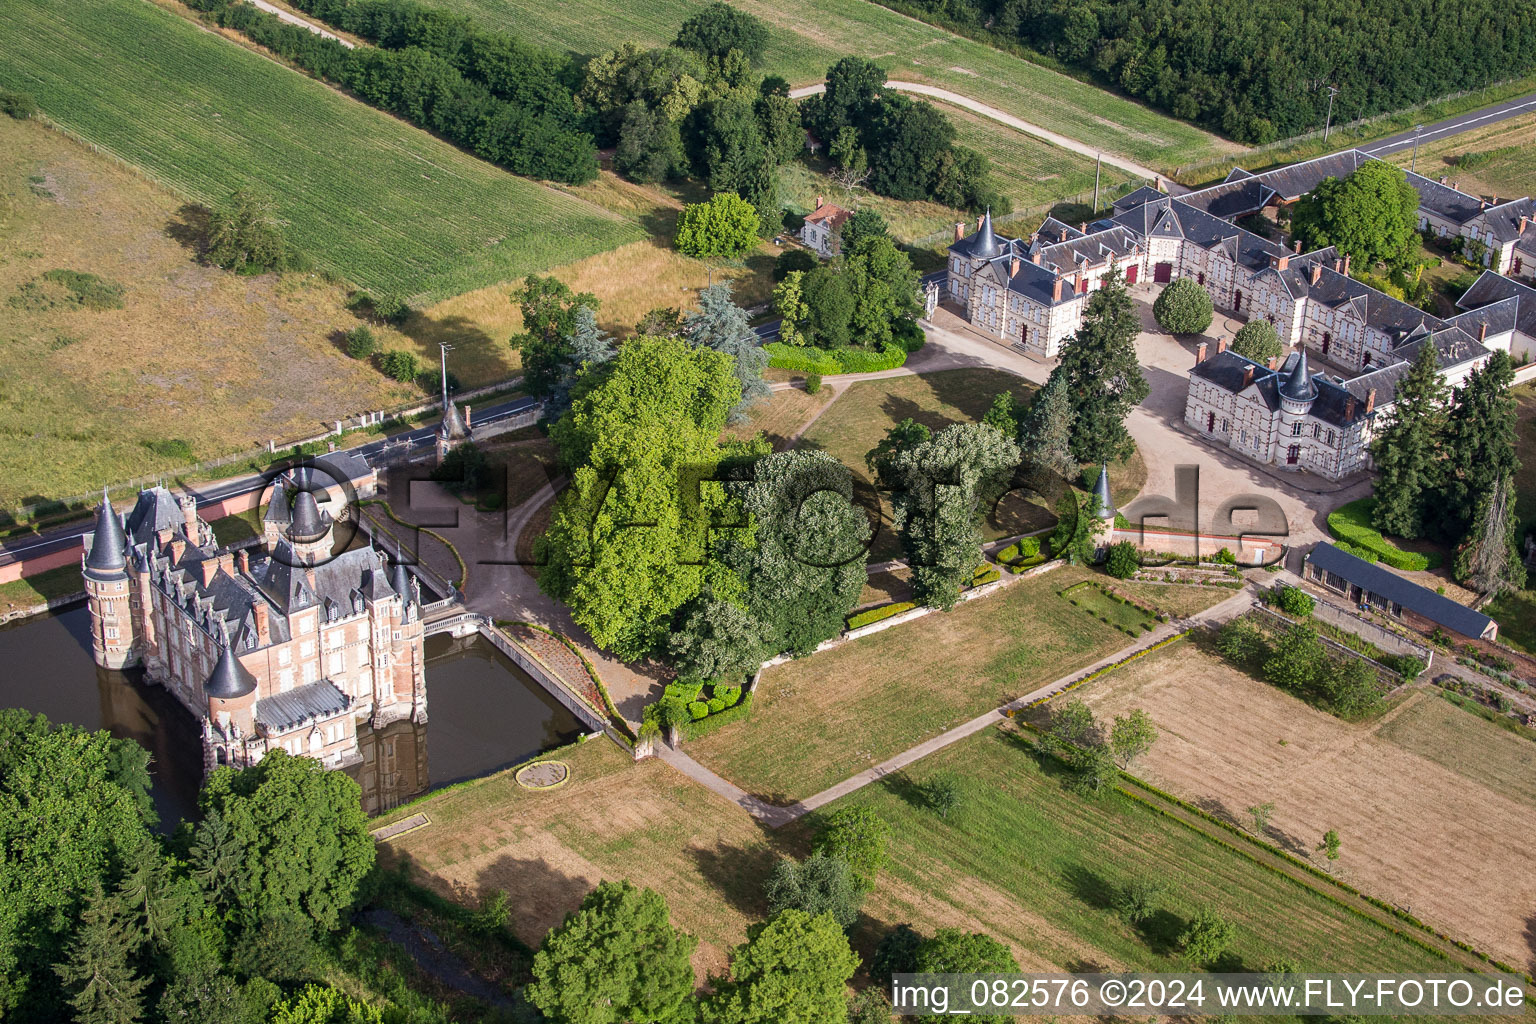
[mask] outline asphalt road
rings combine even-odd
[[[1459,115],[1425,126],[1419,137],[1421,144],[1439,140],[1527,113],[1536,112],[1536,93]],[[1379,157],[1410,148],[1414,145],[1415,132],[1411,129],[1394,136],[1358,147],[1363,152]]]
[[[40,535],[14,539],[0,544],[0,565],[83,546],[82,538],[92,530],[75,523]],[[348,454],[357,455],[373,460],[381,456],[395,457],[410,454],[432,443],[438,424],[434,423],[346,450]],[[199,509],[227,498],[262,490],[267,486],[267,478],[260,473],[211,483],[201,488],[188,488],[196,496]],[[474,421],[477,426],[496,422],[525,411],[538,403],[532,397],[523,397],[476,410]]]

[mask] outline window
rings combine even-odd
[[[294,674],[292,669],[284,669],[279,671],[279,688],[280,692],[285,692],[293,688]]]
[[[1292,424],[1292,436],[1301,436],[1303,432],[1303,422],[1298,421]]]
[[[287,665],[291,663],[292,654],[291,647],[285,645],[278,651],[278,665]]]
[[[1312,435],[1314,439],[1319,438],[1321,434],[1321,428],[1320,424],[1313,424],[1312,431]]]
[[[307,661],[303,667],[303,680],[305,684],[314,683],[318,676],[318,667],[316,662],[312,661]]]
[[[333,649],[340,647],[344,642],[344,630],[340,629],[336,629],[329,632],[326,637],[326,647]]]
[[[1223,432],[1227,432],[1229,429],[1229,421],[1227,418],[1223,418],[1221,422],[1221,428]]]
[[[301,642],[300,649],[300,656],[306,658],[312,656],[315,651],[315,642],[308,640]]]
[[[343,654],[332,654],[329,659],[328,673],[332,676],[337,676],[345,671],[345,659]]]
[[[1334,445],[1335,437],[1334,430],[1330,429],[1326,431],[1326,436],[1325,443],[1330,446]]]
[[[105,634],[108,639],[117,639],[119,636],[119,632],[118,628],[114,626],[105,628]]]

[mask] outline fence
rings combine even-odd
[[[1380,681],[1389,693],[1405,681],[1400,673],[1353,648],[1321,633],[1317,633],[1317,638],[1325,648],[1336,652],[1345,656],[1363,661],[1374,669]],[[1297,624],[1291,619],[1256,602],[1252,608],[1252,613],[1257,613],[1286,628]]]

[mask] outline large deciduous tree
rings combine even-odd
[[[510,296],[521,312],[523,330],[510,339],[511,346],[520,352],[525,386],[531,395],[542,398],[555,394],[569,370],[572,350],[572,338],[578,325],[578,311],[584,307],[594,313],[600,302],[592,293],[575,293],[564,283],[555,278],[529,275],[521,288]]]
[[[717,0],[689,18],[684,22],[674,42],[675,46],[694,51],[709,57],[722,57],[734,49],[753,63],[760,58],[768,42],[769,34],[766,25],[754,16],[731,5]]]
[[[543,591],[568,604],[576,621],[600,644],[629,659],[649,654],[669,631],[675,611],[711,583],[716,594],[729,598],[740,590],[735,575],[712,561],[689,558],[695,524],[683,522],[684,488],[697,487],[699,515],[723,521],[726,502],[718,487],[688,482],[708,477],[720,460],[718,437],[740,392],[733,358],[709,348],[688,346],[682,339],[638,337],[629,340],[601,374],[584,377],[576,386],[571,409],[550,431],[573,480],[559,498],[548,530],[537,546],[544,560],[538,579]]]
[[[527,989],[528,999],[554,1024],[623,1024],[627,1022],[670,1020],[692,993],[694,982],[690,958],[698,940],[672,926],[664,897],[650,889],[638,889],[627,881],[600,883],[563,923],[550,931],[534,958],[533,979]]]
[[[1286,346],[1281,342],[1275,325],[1264,319],[1254,319],[1243,325],[1235,334],[1231,347],[1233,351],[1266,366],[1270,359],[1281,359],[1286,353]]]
[[[1011,471],[1020,461],[1019,445],[984,423],[956,424],[894,457],[889,468],[899,490],[893,495],[894,518],[913,572],[914,591],[921,602],[946,610],[958,601],[961,589],[981,562],[980,499],[983,489]]]
[[[876,877],[887,861],[887,846],[893,833],[890,824],[872,809],[864,807],[844,807],[829,816],[815,840],[814,849],[829,856],[841,859],[849,865],[854,881],[866,891],[874,888]]]
[[[1140,328],[1139,318],[1118,274],[1114,274],[1089,297],[1079,331],[1062,346],[1059,363],[1050,376],[1060,375],[1073,409],[1072,457],[1079,462],[1102,462],[1127,458],[1136,447],[1124,423],[1132,408],[1146,398],[1150,391],[1137,357],[1134,342]]]
[[[679,625],[667,639],[668,656],[682,678],[700,680],[721,680],[736,686],[759,667],[768,651],[767,630],[751,613],[737,604],[705,594],[685,606]]]
[[[828,914],[845,930],[856,921],[864,893],[847,861],[816,851],[802,863],[786,858],[777,864],[764,889],[771,915],[789,909],[801,911],[811,916]]]
[[[1214,314],[1213,301],[1208,291],[1193,279],[1181,276],[1165,287],[1153,304],[1153,313],[1158,324],[1164,331],[1175,334],[1198,334],[1204,332],[1211,324]]]
[[[326,770],[318,761],[274,750],[252,767],[238,770],[230,767],[216,768],[199,796],[199,809],[206,815],[219,814],[246,855],[242,885],[235,894],[237,906],[248,924],[275,918],[298,919],[317,929],[334,930],[352,905],[359,884],[374,864],[374,843],[360,804],[359,785],[344,773]]]
[[[759,222],[758,211],[742,197],[732,192],[719,192],[706,202],[686,205],[679,217],[673,243],[682,254],[701,259],[730,259],[741,255],[757,245]]]
[[[1395,269],[1409,264],[1417,247],[1416,237],[1419,196],[1402,169],[1384,160],[1368,160],[1343,179],[1328,177],[1296,203],[1292,219],[1293,233],[1308,251],[1333,244],[1364,271],[1380,261]]]
[[[1019,971],[1019,965],[1010,950],[1000,942],[982,933],[969,932],[956,928],[941,928],[917,949],[913,971],[923,973],[953,973],[957,974],[986,973],[1012,974]],[[1015,1018],[1004,1014],[978,1014],[968,1018],[988,1024],[1010,1024]],[[953,1018],[944,1014],[915,1015],[915,1020],[924,1024],[938,1024]]]
[[[750,538],[731,538],[725,546],[725,559],[744,580],[747,606],[766,630],[769,648],[803,656],[840,631],[846,616],[857,602],[865,581],[864,554],[871,536],[867,516],[854,501],[851,471],[827,453],[813,450],[792,450],[766,456],[757,462],[753,481],[746,489],[743,505],[754,526]]]
[[[813,917],[792,908],[749,930],[749,940],[734,951],[729,979],[721,981],[714,994],[704,1001],[703,1018],[716,1024],[844,1024],[847,1014],[845,984],[858,968],[859,958],[850,948],[845,933],[829,913]]]

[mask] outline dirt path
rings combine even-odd
[[[1158,188],[1175,195],[1187,192],[1187,188],[1149,168],[1117,155],[1104,152],[1079,141],[1025,121],[999,109],[946,89],[921,83],[891,80],[886,83],[891,89],[932,97],[992,119],[1011,128],[1059,147],[1092,158],[1102,158],[1103,162],[1155,183]],[[796,99],[825,91],[824,83],[792,89],[789,96]]]
[[[247,0],[251,4],[259,9],[275,16],[286,23],[303,28],[326,39],[332,40],[349,49],[354,49],[356,45],[286,10],[264,0]]]

